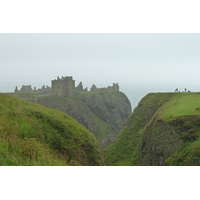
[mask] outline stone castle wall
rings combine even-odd
[[[14,92],[16,93],[21,92],[19,93],[28,92],[34,92],[38,93],[42,95],[42,94],[46,95],[51,93],[51,87],[43,85],[42,88],[35,89],[37,88],[35,86],[33,90],[31,86],[32,85],[22,85],[21,89],[19,91],[16,85]]]
[[[113,86],[109,86],[106,88],[97,88],[94,84],[92,87],[90,91],[97,92],[119,92],[119,86],[117,82],[116,84],[114,83],[113,82]]]
[[[72,77],[63,77],[61,78],[57,77],[57,80],[52,80],[52,94],[56,96],[73,96],[75,92],[75,79],[74,81]]]
[[[36,90],[35,86],[34,89],[34,91],[31,87],[31,85],[23,85],[20,91],[17,87],[16,85],[15,92],[35,92],[40,93],[46,95],[51,93],[52,95],[57,96],[73,96],[76,91],[87,91],[87,88],[83,89],[83,86],[81,81],[77,87],[75,87],[75,81],[72,76],[68,76],[64,77],[60,77],[62,78],[57,77],[57,79],[52,80],[51,83],[52,84],[51,87],[47,86],[45,88],[44,84],[41,89]],[[109,86],[106,88],[98,88],[93,84],[90,90],[90,91],[95,92],[119,92],[119,87],[118,83],[113,83],[113,86]]]

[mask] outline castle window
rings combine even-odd
[[[59,85],[58,88],[59,89],[60,89]]]

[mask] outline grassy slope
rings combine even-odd
[[[165,119],[169,119],[172,117],[187,115],[200,115],[200,93],[182,93],[177,95],[173,98],[164,105],[159,111],[160,116]]]
[[[38,105],[36,104],[11,97],[4,94],[0,94],[0,165],[105,165],[104,157],[95,137],[90,132],[71,117],[58,111]]]
[[[83,91],[85,92],[76,92],[74,96],[70,97],[61,97],[51,96],[43,97],[38,99],[38,103],[45,106],[52,108],[57,109],[68,114],[78,121],[82,124],[93,133],[98,140],[103,149],[105,145],[100,142],[110,137],[110,135],[115,137],[120,131],[124,126],[124,122],[128,116],[131,112],[131,107],[130,102],[126,102],[127,98],[122,92],[109,93],[107,92],[98,93],[94,92],[89,92]]]
[[[78,92],[80,93],[76,93],[76,95],[71,97],[67,97],[63,98],[64,97],[58,97],[63,103],[62,108],[64,109],[67,102],[68,106],[69,104],[74,105],[72,108],[74,113],[85,112],[86,117],[88,117],[89,115],[91,122],[92,120],[97,128],[98,126],[98,129],[96,133],[95,132],[95,137],[98,139],[103,139],[108,137],[108,133],[112,133],[114,134],[118,133],[117,131],[113,131],[108,123],[107,123],[94,114],[89,108],[88,110],[88,105],[81,101],[83,99],[83,95],[91,101],[90,105],[96,105],[100,104],[103,99],[115,99],[115,93],[106,93],[86,92]],[[105,112],[107,111],[106,108],[101,105],[101,110],[102,108]],[[51,97],[54,98],[58,98],[56,97]],[[64,100],[67,99],[67,101]]]
[[[160,98],[160,94],[149,94],[141,100],[139,104],[135,109],[133,113],[129,117],[127,121],[127,125],[125,127],[120,133],[111,145],[104,151],[106,155],[109,162],[109,165],[121,165],[119,166],[128,165],[141,165],[139,158],[138,146],[139,140],[139,134],[145,126],[151,119],[151,118],[158,108],[171,98],[171,94],[163,94],[163,98]]]
[[[161,118],[177,126],[177,129],[181,135],[181,137],[184,141],[184,145],[179,148],[175,153],[166,160],[165,165],[200,165],[200,93],[183,93],[177,98],[173,98],[162,107],[159,111],[160,118]]]
[[[110,102],[118,106],[118,113],[122,112],[124,109],[124,103],[119,101],[127,98],[124,93],[120,92],[108,93],[110,92],[103,92],[99,93],[95,92],[88,92],[84,91],[82,92],[76,92],[74,96],[70,97],[46,96],[41,96],[36,93],[30,93],[26,92],[22,93],[7,93],[11,96],[32,101],[36,103],[38,98],[40,100],[37,102],[51,108],[57,109],[65,113],[68,112],[67,109],[70,109],[70,114],[74,119],[78,118],[77,115],[80,116],[80,115],[86,118],[93,123],[97,127],[97,131],[93,134],[99,139],[104,139],[108,137],[108,134],[118,134],[124,125],[122,125],[121,118],[113,117],[113,110],[108,110],[104,102]],[[109,123],[100,117],[101,114],[109,118]],[[131,111],[131,104],[130,106],[129,113],[124,116],[124,121]],[[95,114],[94,108],[99,106],[99,111],[97,110]]]
[[[59,110],[63,112],[66,112],[66,106],[70,105],[72,115],[76,116],[81,114],[81,116],[85,116],[84,115],[90,119],[94,122],[97,127],[98,125],[98,132],[94,135],[99,139],[106,138],[108,130],[111,131],[110,128],[110,126],[102,120],[93,114],[80,100],[82,95],[84,95],[84,92],[83,92],[71,97],[58,97],[52,96],[46,97],[44,98],[45,104],[47,107],[51,107]],[[95,95],[91,95],[94,99],[95,101],[96,97]]]
[[[148,129],[149,124],[151,124],[153,118],[157,120],[162,120],[176,127],[177,132],[179,133],[181,138],[184,142],[184,145],[170,157],[169,157],[165,163],[167,165],[200,165],[200,141],[199,137],[200,133],[200,93],[158,93],[156,94],[149,94],[144,98],[141,101],[138,106],[130,117],[129,117],[127,126],[123,129],[119,135],[110,147],[105,150],[108,160],[110,165],[141,165],[139,147],[141,140],[143,130]]]

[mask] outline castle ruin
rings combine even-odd
[[[102,92],[119,92],[119,87],[118,83],[113,83],[113,86],[109,86],[106,88],[98,88],[94,85],[92,86],[91,91]]]
[[[72,76],[67,76],[65,77],[60,78],[58,76],[57,79],[53,80],[52,81],[52,94],[56,96],[73,96],[75,92],[75,80],[73,80]]]
[[[29,92],[33,92],[38,93],[42,95],[46,95],[51,93],[51,88],[48,86],[45,87],[45,85],[42,86],[42,88],[35,89],[37,88],[35,86],[33,90],[31,86],[32,85],[22,85],[21,89],[19,91],[17,86],[16,85],[14,92],[17,93]]]
[[[21,89],[19,91],[16,85],[15,92],[33,92],[33,90],[31,86],[32,85],[22,85]]]
[[[52,80],[51,83],[51,87],[47,86],[45,88],[44,84],[41,89],[36,90],[35,86],[34,89],[34,91],[31,87],[31,85],[23,85],[21,89],[22,90],[18,90],[17,85],[14,91],[15,93],[18,92],[36,92],[40,94],[46,95],[51,94],[55,96],[72,96],[74,95],[76,91],[87,91],[87,88],[83,89],[83,86],[81,81],[77,87],[75,87],[75,81],[72,76],[66,76],[61,78],[57,77],[57,79]],[[106,88],[98,88],[93,84],[90,90],[92,92],[119,92],[119,87],[118,83],[113,83],[113,86],[109,86]]]

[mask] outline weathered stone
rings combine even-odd
[[[81,81],[78,86],[76,88],[77,91],[83,91],[83,86]]]

